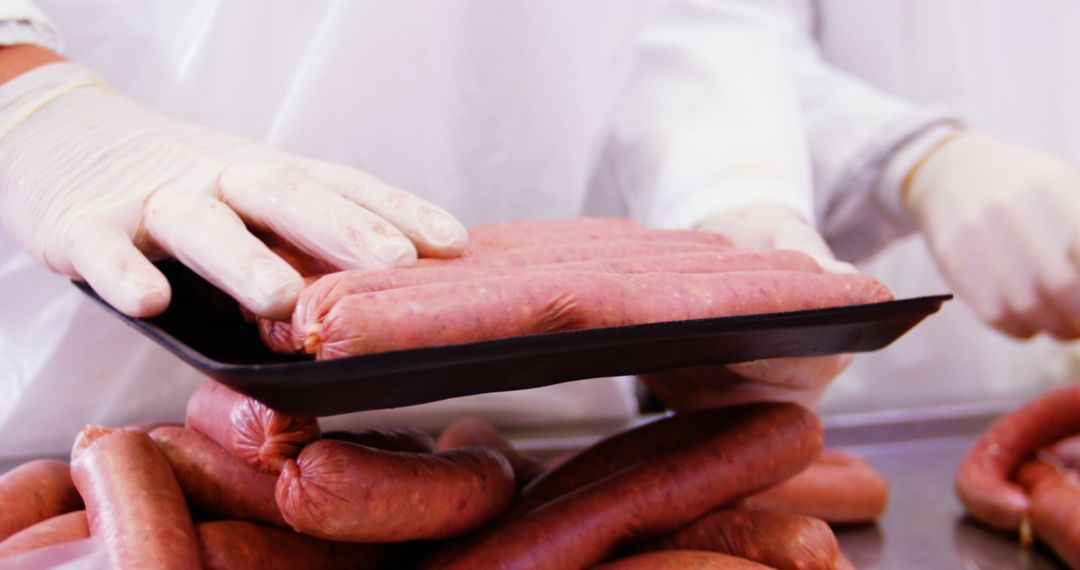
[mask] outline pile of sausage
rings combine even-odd
[[[282,353],[306,353],[324,359],[440,345],[448,345],[550,332],[852,305],[892,300],[889,290],[870,276],[827,274],[808,255],[790,251],[747,252],[734,249],[723,235],[704,231],[647,229],[625,219],[587,219],[504,223],[475,227],[470,232],[470,248],[463,257],[451,259],[421,259],[415,267],[373,271],[344,271],[318,276],[326,267],[295,252],[282,252],[310,280],[289,322],[259,321],[260,334],[269,348]]]
[[[470,418],[448,426],[436,442],[416,429],[321,434],[315,418],[288,417],[211,381],[190,399],[185,426],[88,427],[77,437],[70,464],[51,460],[31,461],[0,477],[0,567],[40,548],[94,536],[113,568],[422,568],[426,570],[493,568],[585,569],[752,568],[811,569],[849,568],[828,523],[868,522],[884,512],[888,484],[861,459],[823,448],[823,431],[816,415],[794,404],[756,404],[673,415],[612,436],[551,466],[514,449],[490,424]]]
[[[958,496],[970,516],[995,529],[1019,533],[1021,544],[1028,545],[1036,539],[1046,544],[1071,568],[1080,570],[1080,384],[1050,392],[1029,402],[998,420],[985,431],[968,452],[959,469],[956,486]]]

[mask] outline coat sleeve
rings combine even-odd
[[[760,200],[778,202],[812,220],[810,167],[794,83],[792,56],[777,25],[783,5],[767,0],[671,0],[655,2],[641,27],[635,68],[615,116],[597,175],[606,187],[614,187],[631,215],[649,225],[660,227],[691,227],[716,212]]]
[[[61,51],[62,47],[61,37],[55,26],[37,6],[31,0],[0,0],[0,45],[34,44],[49,48],[55,51]]]
[[[944,136],[960,127],[959,121],[946,110],[915,105],[879,90],[831,65],[823,59],[810,33],[789,10],[789,33],[804,123],[812,164],[814,191],[814,207],[819,230],[839,258],[852,261],[866,258],[883,248],[892,240],[915,231],[914,222],[901,204],[901,190],[904,177],[917,160]]]

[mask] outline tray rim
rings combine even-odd
[[[662,322],[554,332],[465,343],[389,351],[320,361],[308,358],[282,362],[241,364],[216,360],[193,348],[153,323],[152,319],[138,319],[123,314],[106,302],[85,282],[71,281],[77,288],[113,315],[197,369],[222,373],[281,373],[300,368],[314,373],[320,367],[339,369],[354,363],[357,377],[413,370],[422,370],[480,360],[490,360],[494,352],[502,360],[528,355],[564,352],[566,339],[572,339],[576,350],[639,343],[642,335],[655,335],[646,340],[675,340],[786,327],[794,320],[804,327],[843,325],[844,317],[855,317],[855,322],[878,322],[890,319],[861,319],[868,313],[904,312],[917,313],[922,318],[938,312],[944,303],[955,298],[952,294],[936,294],[862,304],[768,313]],[[825,319],[825,323],[813,323],[814,319]]]

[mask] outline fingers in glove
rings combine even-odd
[[[237,300],[257,315],[273,319],[288,319],[304,284],[300,274],[248,231],[239,216],[225,204],[210,196],[198,193],[181,193],[164,190],[153,193],[148,202],[144,222],[149,235],[159,247]]]
[[[854,355],[847,354],[818,356],[772,358],[727,365],[728,370],[749,380],[778,387],[799,390],[816,390],[823,389],[852,362]]]
[[[346,198],[388,220],[411,239],[420,255],[427,257],[454,257],[463,254],[468,244],[468,233],[465,227],[446,211],[411,194],[393,187],[361,171],[335,164],[312,160],[304,162],[302,167],[309,175],[325,184]]]
[[[416,261],[417,253],[411,241],[388,221],[343,197],[315,179],[296,168],[253,164],[229,166],[221,176],[219,190],[223,200],[248,222],[258,227],[271,230],[300,249],[341,269],[374,269],[410,265]]]
[[[146,318],[158,315],[166,309],[171,299],[171,290],[167,279],[133,244],[130,237],[119,227],[91,225],[72,230],[72,245],[68,253],[69,261],[78,273],[103,299],[126,315],[139,318]]]
[[[1064,225],[1066,220],[1055,220],[1056,212],[1042,211],[1035,219],[1025,216],[1000,215],[993,233],[1001,258],[1009,262],[1006,267],[999,266],[1001,272],[997,279],[1001,281],[1011,325],[1005,325],[1014,337],[1027,338],[1042,331],[1064,338],[1072,336],[1072,325],[1067,314],[1061,311],[1048,291],[1060,289],[1076,277],[1067,256],[1066,235],[1053,235],[1067,229]],[[1049,223],[1049,228],[1039,228],[1036,219]],[[1028,204],[1029,209],[1047,205],[1037,200],[1038,204]]]
[[[988,244],[977,226],[969,225],[958,229],[947,241],[930,243],[936,262],[953,289],[981,320],[1008,334],[1014,334],[1008,330],[1008,324],[1015,316],[1006,314],[1008,308],[1002,303],[1003,293],[996,276],[1009,269],[999,250],[995,251],[992,244]]]

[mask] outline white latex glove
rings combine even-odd
[[[851,355],[842,354],[812,357],[799,357],[768,359],[720,366],[695,367],[642,375],[641,379],[650,390],[672,410],[682,411],[761,401],[793,401],[809,407],[815,407],[828,384],[851,363]],[[713,214],[698,225],[698,229],[716,231],[729,237],[737,248],[747,250],[787,249],[801,251],[813,257],[826,272],[853,273],[857,271],[852,265],[836,260],[821,235],[795,211],[771,202],[759,202]]]
[[[104,299],[128,315],[143,317],[158,314],[168,305],[171,293],[166,279],[147,259],[173,256],[261,316],[287,319],[303,284],[301,276],[244,227],[272,231],[306,252],[342,268],[379,268],[414,263],[418,253],[430,256],[458,256],[467,244],[467,230],[444,210],[353,169],[292,156],[254,142],[170,119],[148,110],[106,88],[92,73],[72,63],[54,63],[29,71],[0,86],[0,222],[36,258],[57,273],[86,280]]]
[[[809,255],[828,273],[856,273],[857,271],[851,264],[837,260],[825,241],[815,228],[806,221],[794,210],[772,202],[762,201],[716,213],[710,216],[696,226],[699,229],[719,232],[729,237],[736,248],[752,251],[759,251],[779,249],[800,251]]]
[[[904,203],[920,225],[938,266],[955,291],[983,320],[1011,336],[1025,338],[1043,330],[1061,339],[1080,339],[1080,172],[1055,159],[1003,143],[983,134],[960,131],[930,152],[911,172]]]

